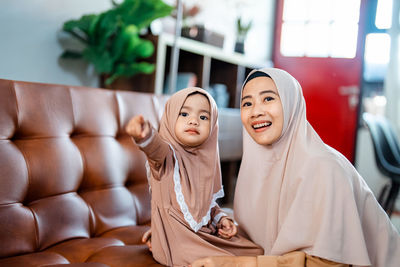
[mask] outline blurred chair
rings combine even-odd
[[[363,120],[367,126],[371,135],[374,147],[375,158],[378,168],[384,175],[390,178],[390,183],[383,187],[378,197],[378,201],[388,215],[390,217],[394,209],[396,200],[399,192],[400,178],[400,148],[398,139],[392,126],[386,118],[382,116],[377,116],[367,113],[363,113]]]

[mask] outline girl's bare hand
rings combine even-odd
[[[223,238],[228,239],[236,235],[237,233],[237,227],[232,220],[227,217],[223,217],[217,226],[218,230],[218,234]]]
[[[152,252],[151,237],[151,229],[148,230],[143,234],[142,239],[142,243],[145,243],[148,247],[150,252],[151,250]]]
[[[150,123],[146,120],[144,119],[142,115],[139,115],[132,118],[127,125],[125,129],[127,133],[128,134],[132,136],[134,138],[135,142],[139,143],[143,141],[148,138],[151,132],[151,130]]]

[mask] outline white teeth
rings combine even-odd
[[[254,129],[258,129],[258,128],[270,126],[272,123],[270,122],[266,122],[262,123],[256,124],[252,126]]]

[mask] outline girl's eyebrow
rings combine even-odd
[[[210,115],[211,114],[210,111],[206,110],[200,110],[200,112],[202,112],[206,113]]]
[[[193,109],[189,106],[182,106],[181,110],[186,109],[190,111]],[[202,109],[202,110],[199,111],[202,112],[206,113],[210,115],[211,114],[210,111]]]
[[[190,110],[193,109],[189,106],[183,106],[182,105],[181,110],[186,109]]]

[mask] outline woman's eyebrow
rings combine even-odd
[[[252,96],[248,95],[243,97],[242,97],[241,101],[246,100],[244,99],[252,98]]]
[[[266,90],[262,91],[259,93],[260,95],[268,93],[271,93],[279,96],[280,95],[276,92],[272,90]]]

